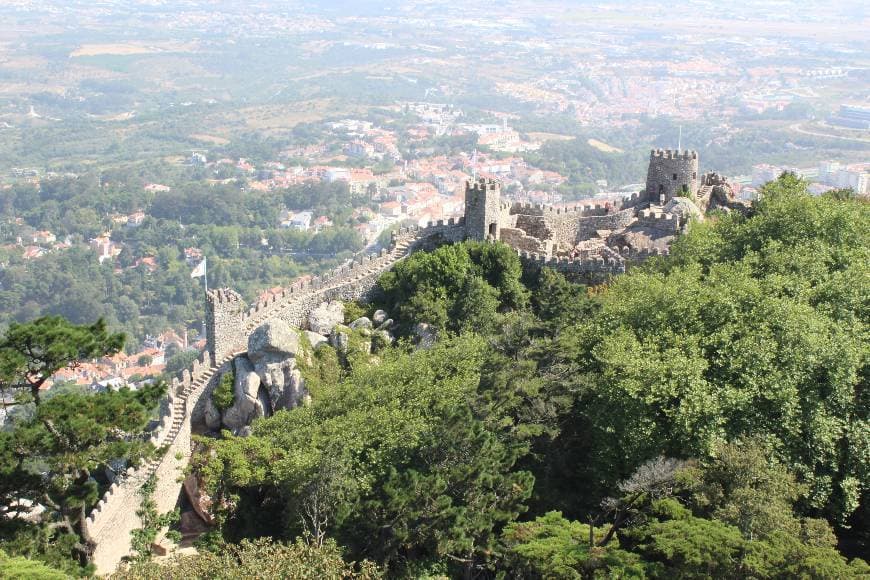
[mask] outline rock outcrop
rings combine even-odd
[[[322,302],[318,307],[311,311],[308,317],[308,326],[309,330],[318,334],[326,336],[330,334],[335,326],[344,322],[344,305],[338,301]]]
[[[374,324],[379,326],[385,322],[388,318],[388,314],[384,310],[378,309],[373,313],[372,320]]]
[[[675,197],[668,202],[664,207],[664,211],[679,217],[681,225],[691,220],[703,221],[704,215],[700,208],[696,204],[686,197]]]
[[[277,359],[284,359],[288,357],[294,357],[299,349],[299,333],[285,322],[280,320],[273,320],[257,328],[250,336],[248,342],[248,357],[255,365],[266,358]]]
[[[313,352],[324,344],[336,349],[342,362],[346,364],[349,351],[369,355],[392,344],[394,338],[389,330],[394,323],[383,310],[376,313],[375,319],[379,321],[378,326],[368,317],[360,317],[347,325],[343,325],[344,307],[340,302],[322,303],[309,319],[312,330],[299,331],[280,319],[274,319],[254,330],[249,337],[247,354],[236,357],[233,362],[235,374],[233,389],[234,399],[232,405],[222,413],[210,396],[204,403],[203,420],[210,430],[228,429],[237,435],[244,436],[250,432],[250,424],[255,419],[268,416],[280,410],[288,410],[304,404],[310,399],[301,369],[310,367],[315,359]],[[326,329],[330,328],[326,335],[320,333]]]
[[[312,331],[304,331],[305,336],[313,349],[315,350],[322,344],[328,343],[328,339],[327,337]]]
[[[259,392],[261,381],[252,364],[247,357],[235,357],[233,362],[235,373],[235,379],[233,387],[234,399],[232,406],[222,414],[222,422],[225,427],[235,432],[249,424],[255,419],[265,416],[265,411],[259,397]]]
[[[296,358],[302,351],[299,332],[280,320],[273,320],[254,330],[249,337],[247,354],[234,359],[235,380],[233,387],[234,401],[229,408],[221,412],[210,396],[205,403],[204,420],[208,429],[217,430],[223,427],[237,434],[246,434],[252,421],[258,418],[268,416],[281,409],[291,409],[303,403],[307,395],[301,373],[297,368]],[[310,336],[309,342],[326,342],[325,336],[313,341]]]

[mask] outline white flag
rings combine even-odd
[[[194,269],[191,273],[191,278],[195,278],[203,276],[206,274],[206,259],[204,258]]]

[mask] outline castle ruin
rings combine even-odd
[[[329,274],[287,287],[282,293],[248,308],[239,294],[229,289],[210,290],[206,295],[207,351],[173,383],[150,441],[163,452],[158,458],[131,467],[108,490],[84,521],[85,537],[94,548],[93,559],[99,573],[111,573],[132,550],[131,532],[143,525],[138,514],[143,499],[140,489],[152,477],[155,481],[154,500],[161,514],[170,511],[184,499],[185,471],[192,453],[192,435],[202,429],[205,401],[235,357],[246,353],[249,336],[264,324],[277,319],[299,328],[312,310],[326,300],[368,300],[374,295],[380,275],[417,250],[468,239],[501,241],[514,249],[527,267],[551,267],[565,273],[593,279],[625,272],[627,263],[667,253],[670,242],[693,217],[701,218],[709,209],[744,210],[747,206],[736,200],[726,179],[714,173],[698,176],[698,153],[691,151],[652,150],[645,190],[618,202],[595,203],[563,208],[503,201],[499,182],[483,179],[467,184],[465,218],[430,223],[427,227],[404,227],[394,234],[390,248],[342,266]]]
[[[692,218],[703,219],[703,215],[711,209],[742,210],[746,206],[736,200],[728,181],[714,172],[699,177],[699,159],[696,151],[655,150],[651,152],[645,190],[619,201],[595,203],[562,208],[502,201],[499,183],[491,180],[481,179],[466,186],[465,239],[498,240],[514,248],[526,262],[548,266],[569,274],[579,274],[589,278],[625,272],[627,262],[645,259],[652,255],[667,254],[670,243],[688,224]]]

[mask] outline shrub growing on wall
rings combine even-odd
[[[233,387],[235,379],[235,371],[232,369],[222,375],[218,384],[212,394],[212,399],[216,406],[222,411],[228,409],[233,405],[234,399],[234,392]]]

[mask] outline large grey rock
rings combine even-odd
[[[293,374],[299,372],[296,366],[296,362],[295,358],[287,358],[282,361],[268,364],[261,368],[255,367],[264,385],[268,390],[270,397],[271,407],[268,411],[273,412],[282,409],[289,409],[295,406],[292,402],[292,397],[288,397],[288,391],[291,387],[292,378]]]
[[[299,369],[294,369],[289,375],[282,402],[282,408],[288,409],[292,409],[299,406],[304,403],[305,399],[308,394],[304,384],[304,380]]]
[[[316,350],[321,344],[328,343],[328,338],[318,333],[306,330],[304,333],[308,341],[311,345],[312,349]]]
[[[308,329],[314,332],[325,336],[330,334],[336,325],[342,324],[344,320],[344,305],[339,301],[334,301],[327,303],[323,301],[318,307],[311,311],[308,317]]]
[[[250,361],[245,357],[235,357],[234,362],[235,371],[234,394],[234,401],[232,406],[224,412],[222,418],[224,426],[235,432],[249,424],[255,419],[265,415],[265,411],[258,396],[261,382]]]
[[[221,413],[210,396],[202,397],[205,399],[204,404],[204,412],[203,419],[208,429],[212,430],[216,430],[220,429],[222,421],[221,420]]]
[[[378,326],[382,324],[389,318],[387,312],[383,310],[379,309],[374,312],[372,319],[373,323]]]
[[[684,197],[675,197],[668,202],[664,209],[665,212],[672,214],[679,217],[681,224],[691,219],[703,221],[704,217],[699,207],[689,199]]]
[[[349,333],[346,327],[336,327],[330,335],[329,341],[331,346],[342,355],[347,353],[349,345]]]
[[[268,357],[274,360],[278,360],[289,357],[294,357],[299,349],[299,336],[297,331],[290,327],[289,323],[279,320],[273,320],[257,328],[250,336],[248,340],[248,358],[255,364],[262,359]]]
[[[271,414],[275,410],[274,407],[283,396],[285,384],[285,369],[283,363],[279,362],[255,366],[255,371],[260,378],[261,384],[267,391],[269,395],[268,400],[270,406],[267,414]]]
[[[434,345],[436,338],[436,334],[433,328],[427,323],[417,323],[414,327],[413,331],[418,340],[418,347],[426,349]]]
[[[394,323],[393,319],[389,318],[380,323],[375,330],[384,331],[388,331],[393,327]]]
[[[350,328],[355,329],[372,329],[373,327],[372,321],[367,317],[360,317],[349,324]]]

